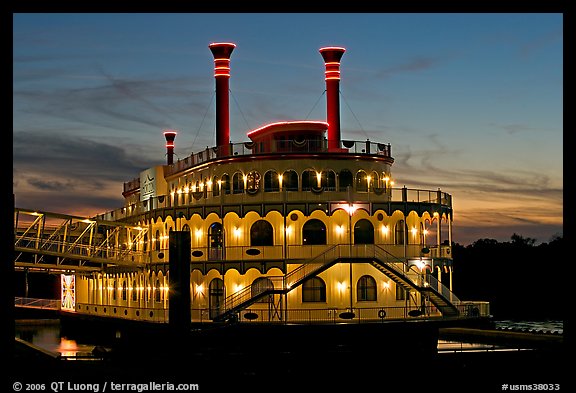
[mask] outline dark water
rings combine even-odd
[[[64,357],[88,357],[92,356],[92,352],[98,343],[82,343],[62,335],[59,319],[38,319],[36,320],[16,321],[15,330],[15,337],[19,338],[45,350],[60,354]]]
[[[495,321],[495,325],[496,329],[504,330],[519,331],[541,332],[546,333],[554,333],[563,334],[563,321],[552,320],[540,321],[514,320],[502,320],[498,321]]]
[[[40,319],[36,320],[28,320],[25,322],[17,322],[15,329],[16,337],[26,341],[41,348],[52,352],[59,353],[64,357],[74,358],[75,357],[90,357],[94,348],[102,344],[97,342],[79,342],[71,338],[62,335],[59,320],[55,319],[49,319],[43,320]],[[524,321],[502,320],[500,321],[495,321],[495,327],[502,330],[527,331],[554,333],[563,334],[563,321],[552,320],[544,321]],[[446,346],[446,341],[439,341],[439,348]]]

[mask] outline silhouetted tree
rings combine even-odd
[[[565,260],[564,239],[559,235],[554,237],[549,243],[534,245],[537,240],[514,233],[510,242],[499,242],[493,239],[480,239],[467,246],[453,244],[454,282],[454,292],[462,300],[484,300],[490,302],[492,315],[497,319],[563,319],[567,300],[564,294],[564,280],[560,263]]]

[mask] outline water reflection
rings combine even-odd
[[[79,343],[75,340],[61,335],[61,329],[59,319],[51,319],[49,320],[24,320],[16,321],[15,328],[15,337],[19,338],[45,350],[55,353],[59,353],[64,357],[70,358],[93,357],[92,352],[96,346],[92,344]]]

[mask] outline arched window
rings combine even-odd
[[[160,280],[158,279],[156,280],[155,289],[155,301],[157,302],[161,302],[161,293]]]
[[[277,172],[270,170],[265,173],[264,178],[264,191],[267,192],[276,192],[280,191],[279,181]]]
[[[353,231],[354,239],[354,244],[374,244],[374,229],[373,225],[369,220],[365,219],[361,219],[356,222],[354,226],[354,233]]]
[[[273,227],[268,221],[264,220],[258,220],[251,226],[250,231],[250,246],[273,246]]]
[[[377,301],[377,289],[376,282],[374,278],[368,275],[364,275],[358,280],[357,287],[357,301]]]
[[[296,171],[293,170],[289,170],[284,172],[283,177],[283,188],[287,191],[298,191],[298,175]]]
[[[147,252],[148,248],[148,234],[147,231],[144,235],[143,240],[143,250],[142,250],[144,253]]]
[[[222,194],[226,194],[226,195],[230,194],[230,179],[228,174],[223,174],[220,180],[220,187],[219,187]]]
[[[302,174],[302,191],[310,191],[312,187],[317,188],[317,181],[316,172],[311,170],[305,170]]]
[[[327,170],[322,172],[321,179],[321,184],[325,191],[335,191],[336,189],[336,177],[335,173],[331,170]]]
[[[232,185],[233,189],[233,194],[245,193],[244,192],[245,185],[244,181],[244,177],[242,173],[238,172],[233,175]]]
[[[406,298],[406,289],[398,284],[396,284],[395,297],[396,300],[405,300]]]
[[[221,260],[223,256],[223,247],[224,239],[223,235],[222,224],[218,222],[216,222],[210,225],[208,235],[209,259],[214,260]]]
[[[160,234],[159,230],[156,231],[155,240],[155,249],[156,251],[160,251],[161,247],[161,241]]]
[[[213,319],[220,314],[223,304],[225,296],[225,288],[223,280],[219,278],[214,278],[209,285],[209,315],[210,319]]]
[[[339,191],[347,191],[347,187],[353,188],[353,176],[352,174],[349,170],[345,169],[339,172]]]
[[[380,187],[380,180],[377,172],[373,171],[370,175],[370,180],[368,185],[370,190],[370,188]]]
[[[261,294],[269,289],[273,289],[274,286],[271,280],[267,277],[259,277],[254,280],[251,286],[251,297],[253,298]],[[257,301],[257,303],[266,303],[272,300],[273,294],[264,295],[264,296]]]
[[[320,277],[314,277],[309,279],[302,284],[302,302],[326,302],[326,287],[325,283]]]
[[[112,299],[115,300],[117,299],[117,283],[116,279],[113,279]]]
[[[127,281],[123,280],[122,285],[122,300],[125,301],[127,300],[127,287],[126,282]]]
[[[363,171],[359,171],[356,175],[356,191],[363,192],[364,192],[368,191],[367,178],[367,174]]]
[[[219,196],[220,193],[221,181],[219,185],[218,180],[218,179],[215,175],[212,180],[212,195],[215,196]]]
[[[325,224],[321,221],[317,219],[311,219],[306,222],[303,227],[303,245],[321,245],[326,244],[326,229]]]
[[[132,287],[132,301],[137,301],[138,295],[138,291],[137,287],[136,280],[133,280]]]
[[[395,236],[394,241],[396,245],[404,245],[405,243],[405,236],[407,231],[407,227],[404,220],[400,220],[396,223],[395,228]]]

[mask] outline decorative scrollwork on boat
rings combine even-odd
[[[244,144],[245,148],[250,150],[254,148],[255,144],[255,142],[244,142]]]
[[[316,194],[319,194],[323,192],[324,188],[323,186],[319,187],[311,187],[311,191]]]
[[[386,188],[380,187],[373,187],[373,190],[374,194],[378,195],[382,195],[384,193],[385,189]]]
[[[258,193],[259,189],[260,188],[247,188],[246,190],[247,194],[252,195],[256,195]]]
[[[304,139],[300,140],[296,139],[293,139],[292,142],[296,147],[303,147],[306,143],[307,141]]]
[[[355,141],[353,141],[343,140],[342,142],[343,146],[347,148],[351,148],[354,147],[355,143]]]

